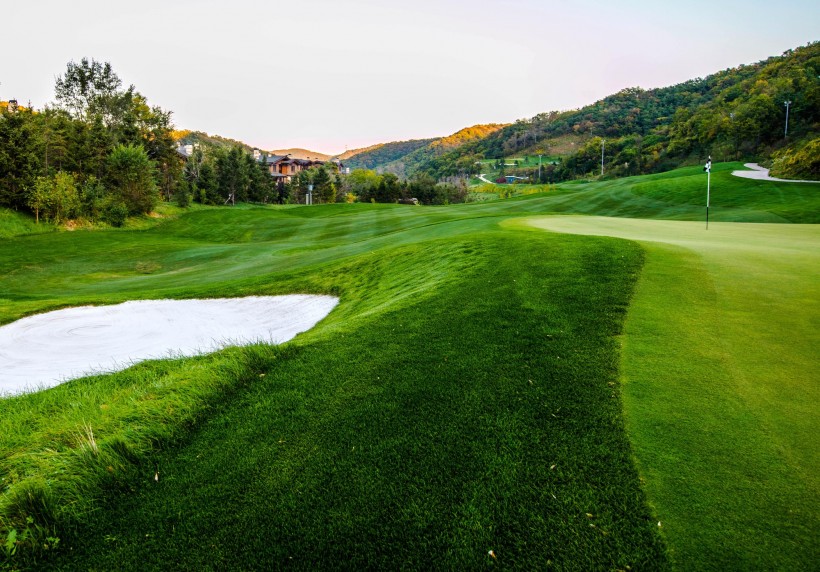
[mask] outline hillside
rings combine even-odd
[[[427,164],[439,157],[459,149],[473,141],[481,141],[504,127],[500,124],[487,124],[485,125],[477,125],[463,129],[449,136],[435,140],[424,146],[420,147],[412,152],[384,165],[378,170],[393,173],[400,177],[410,177],[420,170]],[[463,161],[458,163],[459,169],[466,166]]]
[[[494,124],[474,126],[462,129],[455,133],[446,137],[429,139],[394,142],[372,146],[363,150],[351,152],[346,160],[346,165],[355,168],[362,168],[391,173],[403,178],[409,177],[418,171],[420,167],[451,151],[456,150],[471,142],[480,140],[501,129],[504,125]]]
[[[601,139],[606,139],[605,168],[610,175],[627,175],[663,171],[683,164],[700,162],[709,155],[718,160],[750,159],[768,161],[774,156],[780,159],[776,172],[783,176],[798,176],[793,155],[802,151],[808,160],[814,147],[806,146],[820,134],[820,43],[816,42],[755,64],[743,65],[669,87],[646,90],[637,87],[624,90],[577,110],[543,113],[527,120],[522,120],[436,157],[428,158],[417,168],[438,177],[466,173],[475,161],[524,154],[564,155],[565,162],[556,174],[557,181],[588,175],[600,168]],[[804,162],[799,177],[820,178],[817,163],[807,169]],[[791,101],[788,138],[784,138],[785,109],[783,101]]]
[[[332,157],[341,161],[345,161],[349,159],[354,156],[378,149],[384,145],[386,145],[382,143],[378,143],[367,147],[360,148],[348,150],[336,156]]]
[[[639,87],[627,88],[580,109],[547,112],[507,125],[487,124],[465,128],[447,137],[383,143],[337,155],[348,166],[392,173],[406,179],[421,171],[438,178],[475,173],[477,161],[521,155],[544,155],[563,158],[562,164],[542,170],[543,182],[586,177],[600,171],[601,144],[605,140],[604,167],[610,177],[660,172],[683,165],[698,163],[710,155],[716,160],[755,160],[771,166],[774,175],[789,178],[820,179],[820,162],[816,151],[820,146],[820,42],[815,42],[760,62],[736,67],[667,87],[646,90]],[[193,138],[213,144],[242,144],[235,141],[198,132],[186,132],[186,141]],[[272,151],[297,157],[316,157],[326,160],[331,156],[302,149]],[[790,101],[789,136],[784,138],[785,101]],[[532,170],[518,174],[533,176]]]
[[[291,148],[289,149],[283,149],[270,151],[270,154],[277,155],[291,155],[292,158],[299,159],[310,159],[315,160],[326,161],[335,156],[300,148]]]
[[[253,151],[253,147],[241,141],[217,135],[213,135],[200,131],[182,130],[172,131],[172,137],[180,145],[197,144],[207,147],[215,147],[230,148],[238,146],[249,152]]]
[[[360,150],[347,151],[346,165],[354,169],[365,169],[378,170],[390,163],[394,162],[411,153],[438,140],[436,139],[420,139],[386,143],[374,145]]]

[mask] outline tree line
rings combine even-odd
[[[374,171],[365,169],[356,169],[340,181],[338,200],[381,203],[410,202],[413,198],[421,205],[440,205],[462,203],[467,200],[468,190],[466,178],[453,178],[440,181],[425,173],[418,173],[408,179],[401,179],[393,173],[380,174]]]
[[[66,72],[55,81],[55,103],[39,111],[24,107],[4,106],[0,115],[0,205],[17,210],[30,210],[36,217],[58,222],[80,217],[121,225],[127,216],[150,212],[162,194],[171,196],[182,171],[171,135],[171,113],[149,103],[132,85],[126,88],[108,63],[82,59],[79,63],[69,62]]]
[[[29,212],[37,218],[58,224],[77,219],[122,226],[128,217],[151,212],[160,200],[174,200],[182,207],[194,202],[209,205],[234,204],[238,202],[275,203],[303,203],[311,187],[314,203],[351,202],[395,202],[416,198],[421,204],[445,204],[465,201],[467,193],[464,181],[440,181],[424,174],[404,182],[396,176],[360,169],[345,177],[334,162],[314,165],[297,173],[286,183],[269,175],[266,155],[253,156],[246,145],[230,140],[174,130],[170,112],[151,105],[132,85],[125,88],[110,64],[84,58],[79,62],[68,62],[66,72],[55,81],[55,102],[41,110],[5,105],[0,106],[0,206]],[[187,158],[180,155],[175,138],[197,135],[198,143]]]

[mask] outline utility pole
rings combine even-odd
[[[601,177],[603,177],[604,173],[604,155],[605,143],[605,139],[602,139],[601,148]]]
[[[783,103],[784,104],[786,108],[786,115],[785,128],[784,137],[787,138],[788,134],[788,129],[789,109],[792,102],[788,100]]]

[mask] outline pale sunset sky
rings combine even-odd
[[[172,111],[176,127],[230,137],[267,150],[298,147],[331,154],[380,142],[447,135],[475,123],[508,123],[544,112],[582,107],[626,87],[652,88],[671,85],[742,64],[749,64],[820,39],[820,2],[805,0],[762,1],[530,0],[415,0],[411,1],[339,0],[276,1],[148,0],[129,2],[94,0],[33,0],[29,2],[3,2],[0,11],[0,100],[14,99],[40,108],[54,99],[54,79],[65,72],[67,62],[87,57],[110,63],[126,85],[132,84],[153,104]]]

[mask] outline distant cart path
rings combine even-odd
[[[496,184],[495,182],[491,181],[486,178],[486,174],[479,174],[478,177],[481,181],[490,184]]]
[[[756,163],[745,163],[744,166],[753,170],[747,171],[736,170],[731,173],[735,176],[751,179],[784,182],[807,183],[820,183],[820,181],[798,180],[793,180],[776,178],[769,176],[769,169],[764,168]]]

